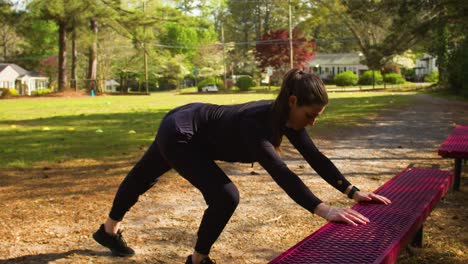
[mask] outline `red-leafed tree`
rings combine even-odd
[[[58,65],[58,60],[57,56],[50,56],[40,61],[40,68],[39,66],[38,71],[42,76],[46,76],[49,77],[49,80],[52,85],[53,86],[57,85]]]
[[[262,40],[257,42],[255,55],[261,66],[264,70],[268,67],[273,67],[275,72],[273,78],[276,77],[280,78],[284,73],[290,69],[290,49],[289,34],[288,30],[282,29],[265,34],[262,38]],[[303,32],[299,29],[295,28],[292,33],[293,38],[292,42],[293,46],[293,67],[305,68],[306,62],[310,61],[311,57],[315,54],[316,44],[314,40],[308,40],[303,36]]]

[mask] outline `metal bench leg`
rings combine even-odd
[[[411,241],[411,246],[419,248],[422,248],[423,240],[423,226],[421,226],[419,230],[418,230],[413,238],[412,243]]]
[[[454,190],[458,191],[460,187],[461,170],[462,166],[462,159],[458,158],[456,159],[455,160],[454,170],[455,176],[453,188]]]

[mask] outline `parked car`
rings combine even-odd
[[[216,85],[207,85],[201,88],[202,93],[203,92],[218,92],[218,89]]]

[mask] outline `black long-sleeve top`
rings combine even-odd
[[[187,136],[191,142],[200,146],[206,155],[214,160],[248,163],[257,162],[267,171],[279,186],[297,203],[312,213],[321,200],[315,196],[296,174],[288,168],[275,149],[272,143],[273,128],[271,120],[273,100],[266,100],[234,105],[220,105],[196,103],[183,106],[172,111],[179,113],[177,123],[179,132]],[[316,172],[331,185],[343,193],[350,184],[329,159],[318,150],[304,128],[298,131],[288,127],[284,124],[281,128],[284,134]]]

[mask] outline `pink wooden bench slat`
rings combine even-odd
[[[445,158],[468,158],[468,126],[457,125],[453,131],[441,145],[438,151],[439,155]]]
[[[416,232],[421,228],[424,221],[436,204],[445,194],[449,188],[453,177],[452,172],[429,169],[408,168],[403,171],[379,188],[374,192],[385,196],[392,200],[392,205],[385,205],[373,203],[360,203],[351,207],[366,216],[372,221],[368,224],[355,227],[346,224],[330,222],[270,262],[270,264],[276,264],[285,263],[289,264],[310,263],[393,263],[397,260],[400,250],[409,243]]]

